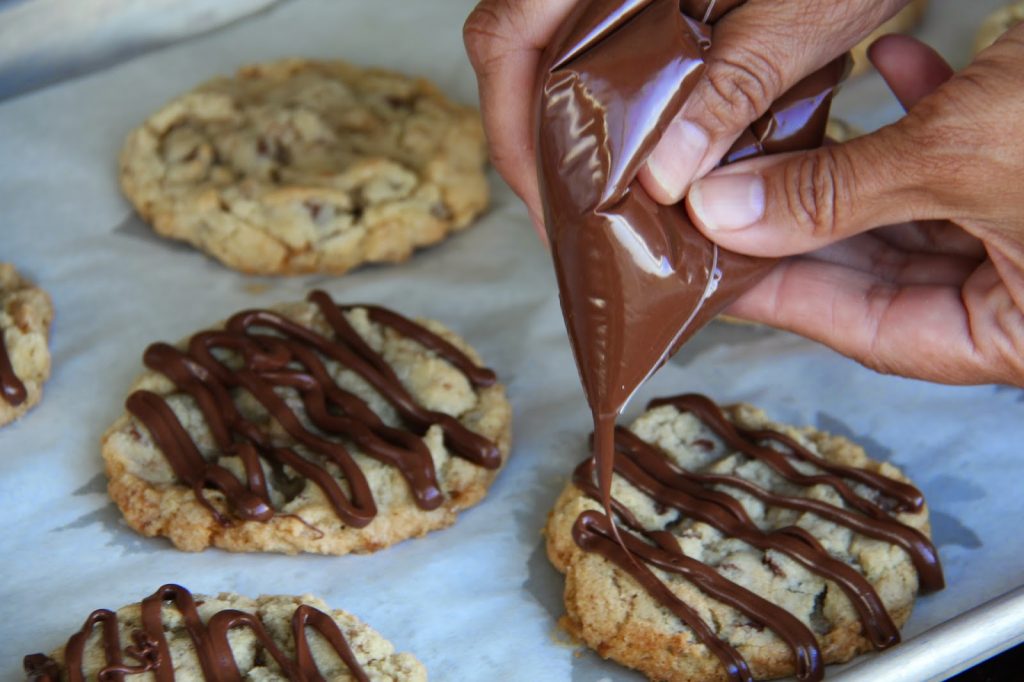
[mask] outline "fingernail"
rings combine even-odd
[[[648,167],[651,177],[662,189],[663,193],[677,201],[685,194],[687,188],[695,176],[709,146],[709,136],[700,126],[685,120],[675,119],[670,125],[648,160]]]
[[[689,199],[692,210],[708,231],[736,231],[752,226],[764,217],[765,209],[765,190],[763,178],[756,175],[739,174],[707,177],[694,184],[689,193]]]

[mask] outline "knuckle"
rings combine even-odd
[[[847,203],[849,189],[843,178],[843,164],[840,159],[831,149],[826,148],[811,153],[803,154],[787,167],[782,179],[785,183],[789,214],[795,219],[797,228],[816,239],[828,240],[838,236],[842,215],[842,209]]]
[[[708,108],[709,112],[724,128],[725,124],[740,122],[746,124],[762,115],[781,91],[784,77],[769,54],[757,49],[744,48],[729,55],[716,58],[709,66],[707,80],[711,95],[718,101]]]
[[[505,42],[509,30],[507,13],[503,2],[492,0],[484,0],[470,14],[463,27],[463,39],[469,58],[475,69],[480,70],[492,59],[498,45]]]

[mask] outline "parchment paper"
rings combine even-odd
[[[0,98],[5,98],[76,75],[80,75],[196,34],[212,30],[265,8],[277,0],[22,0],[14,2],[0,2]]]
[[[468,0],[298,0],[245,23],[0,106],[0,260],[9,260],[53,294],[57,312],[52,341],[54,372],[39,406],[19,422],[0,430],[0,496],[4,522],[0,537],[0,677],[19,680],[22,655],[61,646],[92,609],[134,603],[164,582],[179,582],[198,592],[313,593],[362,617],[399,647],[423,659],[435,680],[632,680],[638,677],[566,644],[557,629],[563,583],[543,554],[539,529],[573,465],[583,457],[590,423],[558,309],[550,263],[517,200],[495,175],[493,208],[478,226],[401,266],[367,268],[342,278],[273,279],[241,277],[191,249],[152,237],[118,193],[115,158],[125,133],[161,104],[205,78],[250,62],[291,55],[336,57],[426,74],[457,99],[473,102],[476,88],[459,41],[461,24],[473,3]],[[106,494],[97,440],[119,413],[147,343],[178,339],[239,309],[301,298],[313,286],[325,287],[337,300],[377,301],[409,314],[440,318],[468,338],[508,385],[515,410],[513,459],[482,505],[462,515],[455,527],[369,556],[332,557],[180,553],[163,540],[142,538],[126,528]],[[723,401],[746,400],[764,407],[778,420],[813,425],[858,439],[872,455],[901,465],[926,493],[948,581],[947,590],[921,600],[905,633],[908,638],[1024,583],[1024,540],[1020,531],[1024,469],[1024,391],[998,387],[950,388],[877,375],[810,342],[770,330],[715,324],[645,387],[629,413],[657,395],[698,389]],[[954,56],[966,53],[978,16],[994,3],[960,3],[940,2],[927,31],[945,37]],[[897,112],[870,79],[847,89],[852,122],[869,127]]]

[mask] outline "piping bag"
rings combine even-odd
[[[636,179],[637,173],[704,73],[704,57],[713,40],[712,24],[744,2],[737,0],[583,0],[570,15],[543,56],[536,99],[536,132],[539,180],[564,317],[595,426],[593,450],[606,511],[610,511],[610,488],[614,462],[614,423],[632,394],[689,338],[769,271],[775,261],[737,254],[719,248],[694,227],[683,205],[663,206],[651,199]],[[728,163],[755,156],[814,148],[822,145],[833,93],[849,68],[846,56],[823,67],[790,90],[741,136],[723,162]]]

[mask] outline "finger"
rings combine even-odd
[[[807,256],[814,260],[839,265],[873,275],[888,283],[902,285],[927,284],[932,285],[961,285],[981,264],[981,259],[957,255],[908,252],[895,247],[873,233],[867,233],[830,245]]]
[[[540,195],[536,176],[532,102],[541,54],[563,20],[576,4],[576,0],[485,0],[470,14],[463,31],[467,52],[478,79],[482,115],[494,166],[526,204],[536,228],[543,239],[544,235]]]
[[[823,147],[813,151],[762,158],[735,164],[718,170],[691,186],[687,206],[696,225],[712,240],[729,249],[748,254],[774,257],[810,252],[878,226],[940,218],[942,209],[932,200],[941,170],[926,161],[928,150],[916,145],[900,124],[840,145]]]
[[[915,38],[899,35],[887,35],[874,42],[869,49],[869,58],[881,74],[906,111],[952,78],[954,74],[952,67],[933,49]]]
[[[740,298],[727,312],[732,315],[786,329],[829,346],[877,371],[951,384],[972,384],[1006,379],[1006,374],[973,342],[977,334],[962,298],[960,286],[902,286],[888,283],[871,274],[838,265],[798,258],[784,261],[763,281]]]
[[[702,176],[716,166],[740,134],[767,110],[771,103],[806,76],[848,50],[896,12],[908,0],[870,0],[783,2],[775,0],[750,0],[715,24],[712,45],[707,55],[707,70],[680,114],[668,128],[639,177],[652,197],[662,203],[678,203],[693,178]]]

